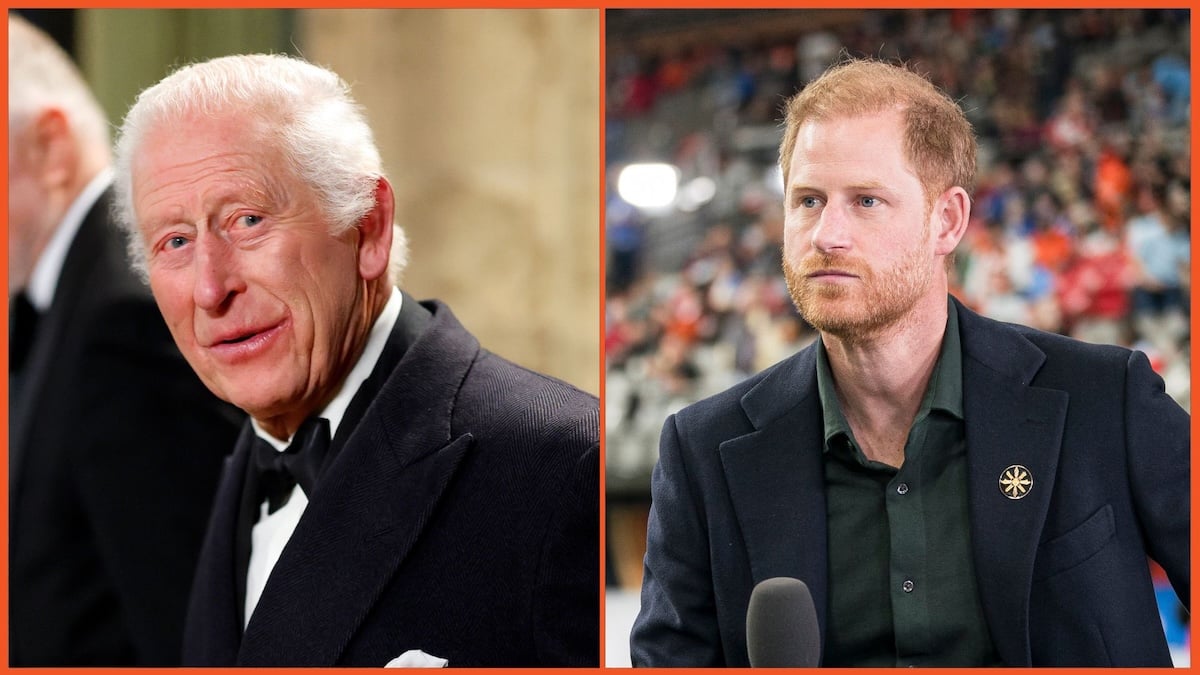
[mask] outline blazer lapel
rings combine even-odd
[[[826,506],[824,488],[822,415],[815,379],[815,349],[810,347],[780,365],[742,398],[741,404],[756,431],[721,443],[719,451],[736,518],[746,546],[754,584],[777,575],[798,578],[807,584],[813,597],[823,637],[827,597],[827,551]]]
[[[1033,565],[1037,546],[1052,494],[1068,402],[1067,392],[1029,386],[1045,359],[1044,353],[1014,330],[971,313],[958,306],[963,346],[964,412],[968,452],[969,510],[977,581],[984,612],[998,653],[1008,667],[1031,666],[1028,614]],[[1004,482],[1015,474],[1026,474],[1033,483],[1011,487]]]
[[[248,419],[242,429],[232,455],[226,459],[212,513],[203,544],[191,595],[185,628],[184,665],[232,665],[235,661],[242,632],[235,581],[236,564],[233,534],[236,530],[241,504],[245,471],[256,438]]]
[[[473,442],[469,434],[454,436],[450,425],[455,396],[480,347],[444,305],[433,304],[434,316],[425,333],[410,347],[323,476],[310,503],[269,578],[243,638],[238,662],[243,665],[335,665],[376,599],[418,539],[438,501]]]

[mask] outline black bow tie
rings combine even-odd
[[[272,513],[286,504],[295,486],[299,484],[310,500],[330,445],[329,421],[324,418],[308,418],[298,429],[287,449],[281,452],[260,437],[255,448],[254,463],[258,472],[258,495],[256,503],[261,503],[264,498],[269,502],[268,512]]]

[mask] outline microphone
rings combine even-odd
[[[808,587],[800,580],[788,577],[775,577],[757,583],[750,597],[746,623],[748,655],[751,667],[790,667],[813,668],[818,666],[821,648],[819,628],[814,604]]]

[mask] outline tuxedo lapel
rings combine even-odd
[[[479,349],[478,343],[460,326],[444,305],[437,304],[427,330],[412,344],[327,469],[297,527],[270,576],[243,638],[238,663],[242,665],[334,665],[387,583],[418,540],[440,498],[472,444],[470,435],[454,436],[450,425],[456,394]]]
[[[243,426],[231,457],[226,458],[212,513],[203,544],[191,595],[185,629],[184,665],[229,665],[235,662],[242,631],[235,576],[236,570],[234,536],[241,507],[244,478],[251,451],[257,440],[248,419]]]
[[[1066,392],[1029,386],[1046,355],[1014,330],[970,313],[959,306],[963,350],[964,412],[968,453],[969,509],[976,574],[981,600],[995,647],[1007,666],[1026,667],[1031,666],[1028,612],[1034,558],[1054,485],[1068,401]],[[1033,484],[1013,487],[1000,483],[1016,473],[1028,474]]]
[[[719,451],[738,525],[743,535],[754,583],[777,576],[797,577],[810,587],[820,623],[824,627],[827,592],[827,541],[823,459],[823,429],[822,414],[815,381],[815,349],[809,348],[782,364],[742,398],[742,406],[756,431],[721,443]]]

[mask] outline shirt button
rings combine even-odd
[[[900,483],[896,489],[897,493],[901,495],[905,495],[909,489],[906,483]]]
[[[910,580],[905,580],[902,585],[904,592],[909,593],[913,591],[914,587],[914,583]]]

